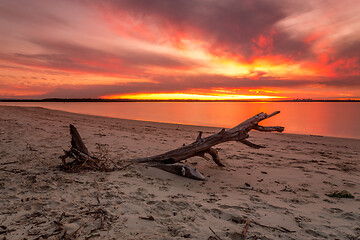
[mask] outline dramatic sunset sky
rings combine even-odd
[[[0,99],[87,98],[189,99],[300,98],[327,99],[360,99],[360,0],[125,0],[63,0],[59,1],[39,0],[0,0]]]

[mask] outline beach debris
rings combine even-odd
[[[152,216],[151,215],[144,217],[140,216],[139,219],[147,220],[151,221],[155,221],[155,218]]]
[[[221,240],[223,239],[219,237],[210,226],[209,228],[215,236],[215,239],[217,240]],[[210,236],[209,239],[211,239]]]
[[[198,180],[205,180],[205,177],[196,169],[183,164],[158,164],[150,165],[149,163],[149,166],[158,168],[163,170],[169,172],[182,176],[193,179]]]
[[[125,160],[121,161],[120,164],[129,163],[140,163],[152,167],[158,168],[168,172],[192,179],[199,180],[205,180],[205,177],[196,169],[183,164],[178,163],[192,157],[199,156],[205,159],[210,159],[204,154],[208,154],[217,165],[221,167],[225,166],[220,159],[218,152],[213,146],[222,143],[230,141],[237,141],[255,149],[264,148],[264,146],[258,145],[246,140],[249,136],[249,132],[252,130],[267,132],[282,132],[285,127],[275,126],[260,126],[259,122],[276,115],[281,111],[277,111],[270,114],[260,113],[250,118],[231,129],[226,130],[223,128],[219,132],[203,138],[201,130],[194,142],[161,154],[149,157]],[[120,170],[124,166],[119,166],[114,162],[108,158],[90,155],[76,128],[70,124],[71,144],[71,149],[68,151],[64,151],[66,155],[60,156],[65,170],[76,172],[81,170],[88,169],[103,171]],[[66,158],[72,158],[74,161],[66,162]]]
[[[329,197],[338,198],[354,198],[354,196],[352,194],[345,190],[341,191],[336,191],[329,193],[324,194]]]
[[[176,166],[173,168],[169,166],[195,156],[199,156],[205,159],[209,158],[204,154],[209,154],[214,162],[221,167],[225,166],[221,161],[217,151],[213,146],[222,143],[230,141],[237,141],[255,149],[264,148],[264,146],[257,145],[245,139],[249,137],[248,133],[253,130],[268,132],[282,132],[285,127],[275,126],[264,127],[259,125],[259,122],[276,115],[281,111],[277,111],[271,114],[260,113],[252,117],[233,128],[228,130],[223,129],[219,132],[204,138],[203,138],[201,130],[193,143],[183,146],[177,149],[173,150],[154,156],[136,159],[132,159],[128,161],[146,164],[150,166],[162,169],[162,170],[177,174],[179,170],[173,170],[180,168]],[[202,177],[198,178],[198,171],[191,170],[188,174],[179,174],[185,177],[200,180],[204,180]],[[195,172],[196,176],[191,174]]]
[[[78,226],[70,235],[69,233],[68,239],[73,239],[79,231],[83,226],[80,225],[81,226]],[[72,224],[70,224],[64,225],[65,228],[70,225],[71,227],[76,226],[79,224],[74,223]],[[65,232],[67,232],[66,230]]]
[[[107,230],[111,227],[111,223],[116,219],[118,218],[118,217],[109,211],[101,207],[93,211],[87,211],[86,210],[85,215],[93,215],[95,219],[96,220],[100,220],[99,223],[98,227],[95,228],[90,231],[90,235],[91,234],[99,230]]]
[[[59,157],[62,161],[62,168],[66,171],[74,172],[78,172],[82,170],[89,170],[108,171],[112,171],[117,169],[117,164],[107,157],[107,151],[103,145],[97,144],[96,149],[97,147],[98,153],[96,156],[91,156],[81,137],[76,128],[76,127],[71,124],[70,125],[71,143],[71,147],[69,151],[64,151],[65,154]],[[73,159],[72,161],[66,162],[67,158]]]
[[[10,162],[6,162],[1,164],[2,166],[5,165],[18,163],[20,161],[12,161]]]
[[[246,234],[248,229],[250,225],[251,220],[248,217],[245,222],[245,225],[241,233],[235,232],[230,235],[230,238],[233,240],[245,240],[246,238]]]
[[[251,220],[249,219],[247,219],[244,227],[242,233],[242,238],[245,239],[246,238],[246,234],[248,229],[250,225]]]

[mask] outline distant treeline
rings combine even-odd
[[[126,99],[111,99],[77,98],[47,98],[45,99],[0,99],[0,102],[360,102],[360,100],[354,100],[350,99],[342,100],[333,100],[299,99],[277,100],[194,100],[178,100],[174,99],[164,100],[148,100]]]

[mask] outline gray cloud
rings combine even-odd
[[[287,11],[288,5],[285,1],[253,0],[229,0],[223,1],[201,0],[188,1],[186,0],[155,0],[151,1],[143,0],[109,0],[101,2],[102,6],[106,8],[115,15],[120,11],[126,14],[130,14],[141,21],[154,21],[158,26],[162,26],[166,30],[178,31],[193,37],[208,41],[212,48],[218,54],[242,55],[250,58],[256,55],[258,50],[262,50],[262,55],[271,54],[283,54],[292,58],[307,55],[310,48],[302,39],[294,39],[287,33],[277,27],[276,24],[287,17]],[[261,46],[256,41],[260,36],[272,38],[273,42],[272,46]],[[301,7],[298,3],[296,6]]]
[[[200,65],[188,59],[173,56],[165,54],[161,54],[149,51],[136,51],[123,49],[110,53],[105,51],[69,43],[38,40],[32,40],[32,42],[52,53],[36,54],[31,54],[17,53],[4,55],[0,53],[0,58],[6,59],[12,62],[28,66],[41,67],[72,72],[85,73],[85,74],[92,73],[102,75],[107,75],[112,74],[117,76],[136,75],[141,75],[146,72],[146,68],[155,67],[162,67],[170,69],[189,69]]]

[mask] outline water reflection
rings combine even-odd
[[[104,103],[92,102],[90,103],[0,103],[2,105],[40,106],[47,108],[79,113],[120,118],[143,120],[147,121],[166,122],[199,125],[213,126],[230,128],[250,117],[260,112],[270,113],[275,111],[280,110],[281,114],[264,121],[262,125],[279,125],[285,127],[285,132],[303,134],[309,134],[340,137],[360,138],[360,118],[359,103],[344,103],[346,102],[332,103],[327,102],[319,103],[310,103],[296,102],[288,103],[284,102],[280,103],[242,103],[230,102],[226,103],[222,102],[164,103],[136,103],[132,102],[118,103]]]

